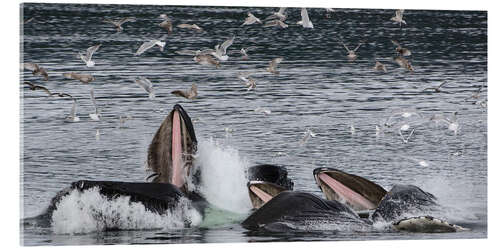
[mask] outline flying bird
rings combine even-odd
[[[168,34],[171,34],[173,29],[173,27],[171,19],[165,14],[161,14],[159,17],[163,19],[163,22],[160,23],[159,26],[167,30]]]
[[[429,87],[424,89],[423,91],[430,90],[434,90],[436,92],[441,92],[440,88],[446,84],[447,82],[445,81],[442,83],[437,87]]]
[[[303,28],[310,28],[312,29],[314,27],[312,23],[309,18],[308,13],[306,8],[302,8],[301,13],[301,21],[300,21],[296,23],[303,26]]]
[[[199,31],[200,31],[204,30],[197,25],[195,24],[180,24],[176,26],[179,28],[188,29]]]
[[[400,24],[400,28],[402,25],[403,24],[407,25],[406,24],[405,20],[403,20],[403,17],[404,9],[398,9],[397,11],[396,9],[395,16],[391,17],[391,19],[390,20]]]
[[[245,83],[246,87],[248,87],[247,91],[249,91],[256,88],[256,81],[252,78],[249,76],[255,72],[245,72],[247,73],[242,73],[238,74],[238,78]]]
[[[403,48],[396,40],[391,40],[392,43],[397,46],[395,50],[396,50],[397,53],[399,53],[399,55],[404,56],[409,56],[411,55],[411,51],[408,49],[407,48]]]
[[[49,96],[51,96],[51,92],[46,88],[42,86],[33,84],[31,82],[27,81],[25,81],[24,84],[26,84],[30,87],[28,88],[33,91],[37,90],[41,90],[45,91],[48,95]]]
[[[95,98],[94,94],[94,90],[92,87],[90,90],[90,96],[91,102],[92,102],[95,109],[95,113],[93,113],[89,114],[89,117],[93,120],[97,121],[100,120],[100,113],[99,113],[97,104]]]
[[[274,27],[278,26],[282,28],[287,28],[288,26],[287,24],[280,20],[276,19],[276,20],[267,21],[263,26],[264,27]]]
[[[94,79],[96,78],[89,74],[79,74],[71,72],[72,73],[65,73],[62,75],[68,79],[73,79],[78,80],[83,83],[86,84],[87,84],[90,82],[96,80]]]
[[[87,49],[85,54],[79,52],[79,58],[84,62],[85,62],[87,67],[91,67],[95,66],[95,62],[90,59],[92,59],[92,55],[100,48],[101,44],[100,44],[90,47]]]
[[[127,22],[134,22],[137,20],[133,17],[127,17],[117,20],[104,19],[104,22],[109,23],[113,25],[114,25],[117,30],[117,32],[119,32],[123,31],[122,25]]]
[[[244,60],[248,59],[248,55],[247,52],[251,50],[253,50],[258,47],[254,46],[251,46],[246,48],[241,48],[239,52],[242,54],[242,59]]]
[[[394,58],[395,61],[400,67],[405,68],[412,72],[414,71],[414,69],[410,62],[406,59],[400,56]]]
[[[272,12],[274,13],[263,20],[266,20],[277,19],[281,21],[285,21],[287,17],[285,14],[286,7],[281,7],[278,12]]]
[[[254,24],[254,23],[258,22],[256,23],[262,24],[261,20],[253,15],[252,13],[248,12],[247,15],[248,15],[244,22],[241,26]]]
[[[23,69],[29,70],[33,72],[31,73],[34,75],[41,75],[44,79],[47,82],[49,77],[48,74],[44,68],[35,63],[23,63],[22,65]]]
[[[153,89],[152,82],[148,79],[146,77],[142,77],[142,76],[138,78],[135,81],[138,85],[144,89],[148,94],[149,92],[149,99],[154,99],[155,97],[154,91]]]
[[[343,46],[347,51],[348,52],[347,57],[350,61],[354,61],[357,57],[356,53],[355,53],[360,47],[363,43],[364,42],[360,42],[357,47],[353,50],[349,49],[343,42],[341,39],[340,42],[341,42]]]
[[[173,94],[177,96],[183,97],[189,99],[194,99],[196,98],[198,94],[197,90],[197,86],[193,83],[190,89],[185,91],[181,90],[177,90],[170,92]]]
[[[314,133],[309,129],[308,129],[304,132],[304,136],[299,143],[301,144],[299,145],[304,145],[311,137],[315,137],[317,135]]]
[[[236,36],[234,36],[229,39],[225,41],[221,44],[217,44],[215,47],[215,51],[211,52],[211,55],[222,61],[226,61],[229,58],[227,54],[227,48],[233,44],[235,37]]]
[[[384,71],[384,73],[387,73],[387,70],[385,65],[378,61],[376,61],[375,66],[374,65],[373,69],[379,71]]]
[[[162,41],[166,39],[166,34],[159,39],[154,39],[147,42],[144,42],[138,49],[134,55],[137,56],[142,54],[146,51],[155,46],[155,45],[159,47],[161,52],[165,51],[164,50],[164,47],[166,44],[167,43]]]
[[[275,58],[269,63],[269,67],[266,68],[266,71],[270,72],[270,73],[278,75],[280,73],[277,69],[278,64],[280,64],[283,60],[282,56],[277,58]]]
[[[199,54],[194,57],[194,61],[202,65],[215,65],[217,69],[218,68],[220,67],[220,62],[214,58],[210,55],[204,54]]]
[[[77,103],[76,99],[73,99],[73,104],[71,109],[70,116],[66,119],[73,122],[77,122],[81,120],[80,119],[77,115],[76,112]]]

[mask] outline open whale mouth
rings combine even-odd
[[[197,142],[193,126],[190,118],[184,109],[180,105],[176,104],[171,112],[165,119],[156,133],[149,147],[148,154],[148,166],[154,173],[154,177],[153,182],[166,183],[170,183],[176,186],[186,193],[188,191],[187,182],[187,178],[192,172],[193,162],[197,147]]]
[[[248,171],[249,179],[247,185],[252,206],[256,209],[260,208],[263,205],[281,192],[293,189],[293,183],[287,176],[287,169],[281,166],[271,165],[263,164],[265,165],[258,165],[250,167]]]
[[[362,177],[346,173],[337,169],[329,168],[316,168],[313,173],[316,182],[328,200],[336,200],[346,204],[356,211],[369,210],[375,209],[387,192],[380,186]]]

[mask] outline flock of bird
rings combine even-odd
[[[192,50],[177,50],[176,54],[193,56],[193,61],[201,65],[221,67],[221,62],[227,61],[232,53],[228,50],[237,37],[233,36],[219,44],[215,45],[214,49]],[[284,29],[288,27],[286,9],[284,6],[263,20],[248,12],[241,26],[260,24],[264,27],[278,27]],[[75,122],[80,120],[76,113],[77,98],[65,93],[54,93],[43,86],[26,81],[23,83],[32,91],[43,90],[51,97],[73,98],[73,105],[68,119]],[[414,68],[408,58],[412,55],[411,50],[402,46],[397,40],[392,40],[397,54],[393,59],[399,66],[413,72]],[[142,44],[133,55],[140,56],[149,50],[157,46],[161,52],[165,50],[167,34],[160,38],[147,41]],[[416,112],[394,112],[385,123],[375,127],[377,136],[385,129],[395,125],[390,121],[397,117],[407,118],[415,114],[421,116]],[[85,52],[79,52],[77,57],[83,61],[88,68],[96,66],[91,56],[99,50],[101,43],[88,48]],[[39,75],[46,81],[50,80],[47,70],[35,63],[26,62],[22,64],[22,69],[31,71],[33,75]],[[238,73],[237,77],[246,86],[248,91],[257,88],[257,81],[250,76],[260,71]],[[456,134],[459,127],[454,113],[453,117],[434,116],[429,119],[435,122],[445,122],[450,130]],[[135,79],[135,83],[148,93],[150,99],[154,99],[155,95],[152,82],[145,77],[139,77]],[[104,19],[103,22],[113,25],[117,32],[123,32],[125,23],[138,21],[135,17],[126,17],[116,20]],[[69,72],[61,74],[66,78],[77,80],[84,84],[88,84],[96,79],[90,74],[82,74]],[[171,94],[189,99],[195,99],[198,95],[198,87],[193,83],[190,89],[172,91]],[[158,17],[163,21],[157,25],[169,34],[173,32],[173,20],[164,13]],[[350,61],[356,60],[358,56],[356,53],[365,42],[361,41],[354,49],[348,48],[342,39],[338,38],[339,42],[347,51],[346,57]],[[301,20],[295,23],[307,29],[314,29],[314,25],[310,19],[306,8],[301,8]],[[265,71],[276,75],[280,74],[278,68],[284,57],[276,57],[270,61]],[[399,133],[403,141],[407,143],[413,134],[414,128],[410,129],[410,125],[405,123],[400,126]],[[404,10],[395,10],[395,15],[389,19],[401,27],[407,23],[403,18]],[[95,108],[95,112],[88,115],[93,120],[100,120],[100,114],[94,96],[94,90],[90,88],[90,98]],[[182,29],[187,29],[200,32],[204,29],[196,24],[181,23],[175,27]],[[248,52],[256,49],[255,45],[241,48],[234,53],[240,53],[243,60],[250,58]],[[309,139],[317,135],[308,128],[304,133],[304,137],[300,141],[301,145],[305,144]],[[381,62],[376,60],[373,70],[387,73],[387,67]],[[422,90],[425,91],[440,92],[442,87],[448,82],[444,82],[435,87],[429,87]],[[482,87],[468,99],[479,99]],[[270,114],[270,110],[263,108],[257,108],[255,112]],[[336,10],[329,8],[325,8],[327,17]],[[33,22],[34,18],[29,18],[23,22],[24,25]],[[486,100],[476,102],[483,107],[486,107]],[[121,124],[132,117],[120,117]],[[350,130],[351,134],[355,134],[356,130],[352,124]],[[403,135],[403,131],[410,131],[408,136]]]

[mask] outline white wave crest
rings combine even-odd
[[[190,205],[190,201],[185,198],[181,198],[178,205],[173,209],[164,214],[160,214],[147,210],[143,204],[136,202],[131,202],[129,196],[120,196],[110,199],[100,194],[98,187],[83,191],[74,190],[69,194],[62,198],[52,216],[52,229],[55,234],[79,234],[102,231],[110,229],[130,230],[153,229],[175,229],[185,227],[186,222],[191,226],[196,226],[200,224],[202,220],[202,216],[194,209]]]

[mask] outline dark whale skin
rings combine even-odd
[[[333,223],[339,223],[363,225],[369,225],[369,223],[361,218],[348,207],[340,202],[324,200],[313,194],[303,192],[285,191],[276,196],[250,215],[249,217],[242,222],[242,226],[248,230],[261,231],[267,231],[278,232],[285,231],[300,230],[301,226],[308,225],[312,225],[316,223],[328,224]]]
[[[420,212],[435,208],[438,206],[435,196],[429,193],[424,191],[418,187],[413,185],[395,185],[383,198],[372,215],[372,221],[385,221],[387,222],[399,220],[404,213],[411,212],[413,213]]]

